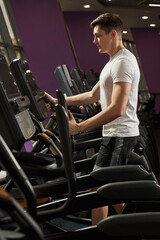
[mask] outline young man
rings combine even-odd
[[[137,141],[137,137],[139,134],[139,122],[136,113],[137,109],[138,91],[138,86],[140,75],[138,64],[134,55],[124,47],[122,40],[122,35],[123,25],[121,19],[117,15],[109,13],[101,15],[92,22],[91,26],[93,30],[94,39],[93,43],[97,46],[99,53],[106,53],[110,56],[110,60],[104,67],[100,75],[99,82],[93,87],[92,91],[66,98],[67,105],[87,105],[96,102],[100,100],[102,111],[90,118],[78,124],[71,113],[69,123],[70,133],[74,135],[87,130],[101,126],[103,126],[102,134],[103,138],[101,146],[95,163],[94,170],[100,167],[122,165],[127,164],[128,157],[130,152],[134,147]],[[107,216],[108,212],[107,207],[92,210],[93,216],[93,224],[96,224],[98,221]],[[57,103],[57,99],[53,98],[47,94],[50,101]],[[119,213],[121,205],[114,205],[115,208]]]

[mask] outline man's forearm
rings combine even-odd
[[[93,103],[94,103],[94,99],[91,96],[91,92],[86,92],[84,93],[71,96],[65,98],[66,100],[66,104],[69,106],[74,106],[87,105]]]
[[[87,105],[92,104],[99,101],[100,97],[99,85],[99,81],[93,88],[91,91],[85,92],[81,94],[75,95],[70,97],[66,97],[66,101],[67,105],[74,106]]]
[[[112,121],[118,117],[120,117],[120,115],[118,111],[111,107],[109,107],[109,108],[105,110],[100,112],[94,116],[78,124],[79,126],[80,133],[81,132],[88,130],[95,129],[93,128],[99,127]]]

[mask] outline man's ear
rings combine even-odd
[[[117,31],[116,30],[112,30],[111,32],[113,40],[114,39],[115,39],[117,35]]]

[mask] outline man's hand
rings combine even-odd
[[[53,103],[54,105],[57,104],[58,101],[57,98],[52,97],[51,95],[45,92],[45,96],[47,97],[49,101]]]
[[[45,92],[45,97],[47,97],[47,98],[53,105],[57,104],[57,99],[52,97],[52,96]],[[51,112],[51,105],[48,103],[45,104],[49,112],[50,110]]]
[[[80,127],[78,123],[76,121],[72,113],[69,111],[69,118],[70,116],[69,122],[69,126],[70,134],[72,135],[76,135],[80,133]]]

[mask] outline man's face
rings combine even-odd
[[[93,30],[94,39],[93,43],[98,47],[99,51],[99,53],[109,53],[111,49],[112,37],[111,31],[109,34],[106,34],[104,30],[101,29],[99,25],[96,25]]]

